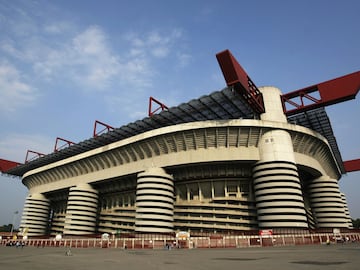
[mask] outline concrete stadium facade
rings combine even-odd
[[[340,193],[338,182],[342,174],[327,139],[311,129],[288,122],[282,108],[279,89],[272,87],[264,87],[259,89],[263,95],[266,111],[259,119],[231,119],[196,121],[157,128],[27,171],[23,176],[23,184],[29,188],[29,194],[26,199],[20,228],[30,236],[50,234],[83,235],[98,233],[137,232],[149,232],[153,233],[181,231],[204,232],[222,232],[264,229],[281,230],[285,229],[302,230],[321,228],[351,228],[351,221],[344,194]]]

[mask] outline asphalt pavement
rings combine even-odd
[[[134,269],[157,270],[184,270],[199,269],[203,270],[224,269],[249,269],[253,270],[268,269],[284,270],[309,269],[324,269],[329,270],[334,269],[360,270],[360,243],[350,243],[348,244],[314,245],[300,246],[265,247],[230,249],[173,249],[169,250],[163,249],[156,250],[140,249],[134,250],[99,248],[74,248],[70,249],[63,247],[15,247],[0,246],[0,270],[20,270],[24,269],[45,270],[53,269],[60,270],[74,269],[79,270],[118,270],[123,269],[130,270]]]

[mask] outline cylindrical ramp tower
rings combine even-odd
[[[341,193],[341,197],[343,202],[345,213],[346,218],[347,220],[348,226],[346,226],[350,229],[353,229],[353,225],[349,210],[345,194],[343,193]]]
[[[337,180],[326,176],[322,176],[322,177],[312,180],[309,186],[310,201],[312,210],[317,223],[317,228],[348,228],[348,221],[346,217],[344,205],[339,188]]]
[[[20,228],[23,233],[23,236],[27,235],[28,236],[38,236],[47,234],[48,224],[49,218],[50,204],[49,200],[42,194],[29,194],[26,199],[23,212]]]
[[[69,193],[66,213],[64,229],[64,235],[82,235],[91,234],[95,233],[96,225],[97,214],[98,200],[98,191],[94,189],[88,184],[82,184],[70,188]]]
[[[306,228],[308,227],[301,186],[296,165],[293,156],[291,139],[289,133],[279,130],[266,132],[262,137],[260,144],[261,149],[260,152],[261,160],[257,162],[253,169],[254,189],[258,218],[258,224],[260,228]]]
[[[273,129],[263,134],[259,143],[259,147],[260,159],[253,168],[253,180],[255,197],[258,216],[258,226],[261,228],[300,228],[308,228],[307,220],[301,185],[296,165],[292,141],[291,137],[287,131],[278,129]],[[263,95],[266,113],[261,114],[261,121],[288,122],[283,112],[280,95],[280,90],[274,87],[264,87],[259,89]]]
[[[161,168],[151,168],[143,172],[138,174],[136,194],[136,209],[135,230],[138,232],[152,232],[156,233],[161,232],[173,232],[174,210],[174,202],[175,198],[174,193],[174,185],[172,176],[168,174]]]

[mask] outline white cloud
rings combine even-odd
[[[158,72],[158,64],[172,57],[175,64],[182,68],[188,64],[190,56],[183,54],[177,49],[183,34],[181,30],[175,29],[166,32],[160,30],[141,33],[128,34],[116,48],[112,47],[114,41],[103,28],[97,25],[89,26],[81,31],[69,21],[51,21],[48,17],[46,25],[34,20],[29,16],[24,16],[26,22],[33,24],[31,34],[26,36],[12,35],[10,30],[0,40],[0,49],[8,59],[15,60],[13,65],[33,79],[31,83],[35,85],[39,84],[50,86],[46,89],[51,89],[52,85],[57,85],[64,83],[76,90],[85,91],[106,91],[108,95],[125,95],[120,89],[132,89],[132,91],[125,90],[128,97],[142,95],[144,90],[154,86],[154,79]],[[23,23],[12,20],[13,28],[22,27]],[[23,91],[34,91],[33,87],[20,80],[26,86]],[[42,85],[41,89],[46,90]],[[21,99],[26,99],[26,95]]]
[[[126,39],[129,40],[132,46],[131,51],[132,55],[141,55],[145,57],[165,58],[169,55],[177,44],[177,43],[181,38],[183,34],[181,30],[177,29],[173,29],[169,34],[160,34],[159,31],[152,31],[142,36],[136,33],[131,33],[126,36]]]
[[[92,26],[73,38],[72,42],[69,48],[66,52],[66,57],[69,61],[73,60],[70,64],[74,69],[75,78],[79,84],[83,84],[89,87],[100,89],[104,89],[119,72],[120,65],[118,56],[113,52],[107,43],[106,35],[99,26]]]
[[[15,58],[19,59],[24,57],[24,54],[16,48],[13,41],[11,40],[3,40],[0,45],[1,50],[3,51],[7,54]]]
[[[148,35],[147,39],[147,43],[150,45],[156,44],[154,45],[156,45],[160,43],[166,42],[168,39],[160,36],[161,35],[157,32],[152,32]]]
[[[124,61],[121,65],[119,74],[121,78],[126,83],[124,84],[130,87],[145,88],[152,86],[151,80],[153,73],[152,69],[150,64],[146,58],[138,57],[140,58],[135,58]]]
[[[120,55],[113,51],[108,41],[106,33],[98,26],[91,26],[86,29],[65,42],[62,46],[54,48],[44,48],[41,56],[39,55],[37,60],[33,62],[34,71],[50,80],[65,76],[67,80],[75,82],[76,84],[89,90],[102,90],[110,88],[110,86],[118,85],[138,87],[149,87],[151,79],[153,74],[149,59],[145,57],[142,50],[135,48],[131,50],[129,55]],[[133,41],[140,46],[140,41]]]
[[[191,55],[186,53],[179,52],[177,53],[178,65],[180,67],[185,67],[189,64],[191,59]]]
[[[44,26],[44,32],[54,35],[61,34],[65,32],[65,33],[71,30],[72,26],[73,27],[71,23],[67,22],[53,22]]]
[[[63,67],[65,63],[64,54],[60,51],[55,49],[51,50],[52,49],[45,49],[43,55],[44,55],[44,59],[39,59],[39,58],[32,62],[32,66],[35,73],[43,79],[48,80],[48,81],[53,79]]]
[[[152,49],[152,53],[155,57],[162,58],[166,57],[169,53],[170,49],[169,48],[160,46],[161,47],[157,47]]]
[[[16,68],[10,64],[5,62],[0,62],[0,111],[9,112],[17,111],[18,107],[32,105],[35,101],[37,97],[37,92],[35,88],[25,82]]]
[[[131,119],[141,118],[146,116],[146,109],[147,103],[137,102],[133,102],[134,100],[143,101],[149,96],[148,88],[154,88],[156,84],[153,80],[161,77],[159,76],[160,71],[159,67],[163,63],[170,65],[167,63],[174,63],[177,67],[182,68],[188,64],[190,60],[190,55],[181,53],[181,50],[178,49],[182,36],[182,31],[175,29],[166,34],[166,32],[154,31],[143,33],[128,33],[123,38],[129,43],[128,54],[124,54],[121,60],[120,70],[119,74],[121,79],[128,82],[125,95],[121,90],[117,93],[113,93],[105,98],[110,110],[117,111],[121,110]],[[172,64],[165,68],[173,68]],[[160,78],[157,84],[161,84]]]
[[[108,49],[106,43],[105,33],[97,26],[90,26],[83,32],[76,36],[73,40],[73,45],[74,49],[78,51],[79,55],[91,55],[95,57],[96,57],[103,54],[103,52],[108,52]]]

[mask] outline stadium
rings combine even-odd
[[[354,98],[360,87],[360,71],[336,79],[286,94],[275,87],[259,87],[258,89],[228,50],[216,55],[227,83],[225,88],[174,107],[168,107],[151,97],[148,117],[117,128],[113,128],[101,122],[95,122],[106,129],[97,134],[95,125],[93,137],[79,143],[74,143],[58,138],[67,146],[46,155],[39,154],[36,159],[20,164],[2,160],[2,173],[22,177],[22,182],[29,190],[24,207],[20,228],[23,233],[31,237],[50,235],[79,236],[117,232],[152,233],[196,232],[223,233],[265,230],[293,232],[320,229],[352,229],[352,224],[344,194],[340,191],[338,183],[342,175],[360,168],[359,160],[343,162],[324,106]],[[150,111],[151,101],[160,106],[161,112]],[[313,103],[293,105],[306,96]],[[309,98],[314,91],[320,93],[320,98]]]

